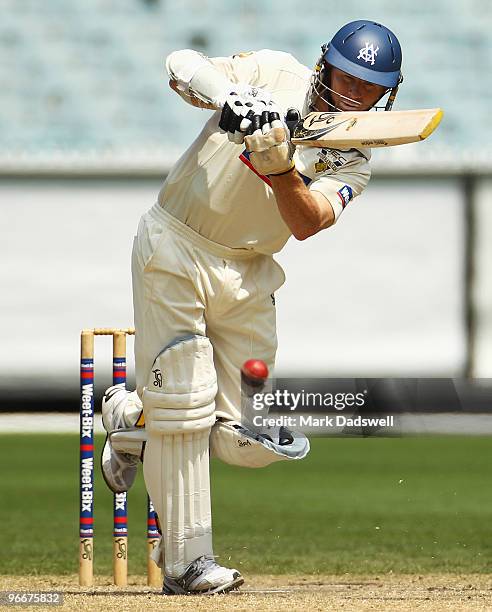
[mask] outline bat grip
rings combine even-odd
[[[293,107],[288,109],[285,118],[285,122],[289,130],[290,136],[292,139],[294,132],[295,128],[301,119],[301,115],[299,110]]]

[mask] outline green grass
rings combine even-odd
[[[453,572],[492,572],[492,439],[484,437],[468,438],[452,436],[390,439],[315,439],[308,459],[297,463],[279,463],[262,470],[248,470],[212,462],[214,541],[219,560],[251,573],[379,573],[388,571],[418,573]],[[0,490],[0,574],[64,574],[77,572],[78,542],[78,476],[77,435],[1,435],[0,440],[1,481]],[[95,572],[111,573],[111,496],[96,470]],[[129,572],[145,573],[145,493],[141,476],[129,496]],[[103,438],[97,438],[97,446],[100,450]]]

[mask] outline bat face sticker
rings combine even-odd
[[[336,121],[338,115],[331,113],[322,113],[314,112],[308,114],[304,119],[301,125],[296,126],[294,133],[294,137],[297,139],[314,139],[322,136],[338,128],[342,125],[347,124],[354,121],[354,119],[347,118],[340,121]]]
[[[377,113],[370,111],[354,111],[336,113],[322,112],[311,112],[295,126],[291,140],[294,145],[305,145],[313,147],[329,147],[343,149],[392,146],[421,141],[428,137],[438,126],[443,115],[442,110],[438,108],[397,111]]]

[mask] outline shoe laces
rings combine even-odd
[[[183,575],[180,579],[186,586],[190,585],[192,582],[206,570],[210,569],[214,566],[219,566],[213,555],[203,555],[191,563]]]

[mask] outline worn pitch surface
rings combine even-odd
[[[63,610],[152,610],[158,608],[176,610],[277,610],[393,610],[423,611],[462,610],[488,610],[492,608],[492,579],[486,575],[403,575],[387,574],[375,576],[334,575],[314,576],[305,575],[263,576],[250,576],[241,591],[222,596],[202,597],[165,597],[145,586],[145,576],[130,576],[128,588],[123,589],[112,586],[110,576],[98,576],[94,589],[79,588],[76,575],[64,576],[0,576],[0,590],[35,591],[59,590],[64,593]],[[39,606],[35,609],[46,609]]]

